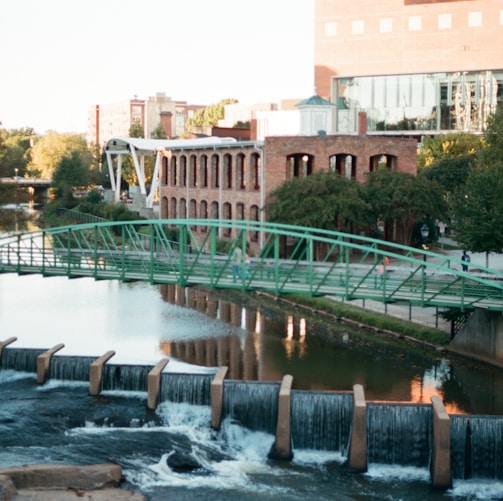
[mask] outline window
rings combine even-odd
[[[380,20],[380,32],[383,33],[388,33],[392,32],[392,19],[390,18],[384,18]]]
[[[482,12],[476,11],[478,12],[470,12],[468,15],[468,26],[471,27],[481,27],[482,25]]]
[[[328,37],[335,37],[337,34],[337,23],[333,22],[329,22],[325,23],[325,36]]]
[[[452,15],[450,14],[439,14],[438,17],[438,29],[450,29],[452,26]]]
[[[420,16],[409,16],[408,21],[408,27],[409,31],[420,31],[422,28],[422,17]]]
[[[364,20],[354,20],[356,21],[352,21],[352,34],[355,35],[360,35],[364,33],[365,28],[365,24]]]

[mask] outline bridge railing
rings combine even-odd
[[[123,222],[92,223],[44,229],[39,231],[0,238],[0,272],[39,273],[44,275],[89,276],[99,279],[144,280],[154,283],[177,283],[182,286],[201,284],[211,287],[233,287],[270,290],[277,294],[299,292],[315,295],[337,295],[348,299],[369,298],[384,302],[405,302],[422,305],[471,307],[476,306],[503,310],[503,273],[479,266],[476,274],[463,272],[461,260],[426,251],[366,237],[301,227],[249,221],[199,220],[184,219]],[[244,259],[238,263],[233,262],[234,251],[239,246],[242,256],[246,255],[250,241],[262,241],[259,252],[252,256],[249,263]],[[222,240],[227,241],[227,253],[218,253]]]

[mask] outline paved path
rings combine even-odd
[[[404,320],[439,329],[450,333],[451,323],[437,316],[437,308],[424,308],[406,305],[384,304],[383,303],[369,300],[355,300],[348,303],[349,304],[362,307],[369,310],[387,314]],[[462,250],[456,241],[447,237],[445,237],[438,242],[438,247],[435,251],[461,260]],[[488,267],[497,270],[503,271],[503,254],[490,253],[488,261]],[[471,259],[470,266],[474,267],[479,265],[486,266],[486,253],[468,253]],[[444,245],[448,246],[450,250],[443,250]],[[335,300],[342,300],[338,298]]]

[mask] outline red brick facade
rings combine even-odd
[[[305,176],[315,172],[332,170],[362,183],[366,181],[366,174],[383,162],[391,169],[412,174],[416,174],[416,158],[417,144],[414,139],[358,135],[267,137],[264,142],[240,142],[201,148],[177,148],[163,153],[160,175],[161,218],[178,218],[267,220],[263,208],[270,192],[295,176]],[[204,232],[204,225],[195,230]],[[227,234],[220,237],[229,238],[234,235]]]

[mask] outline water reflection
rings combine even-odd
[[[350,390],[357,383],[364,385],[368,400],[430,403],[432,395],[438,395],[445,403],[449,413],[477,413],[503,414],[503,402],[497,390],[497,385],[503,383],[503,377],[497,369],[461,360],[448,360],[445,356],[388,339],[376,343],[376,335],[333,320],[299,315],[270,306],[258,305],[251,299],[228,298],[196,288],[183,289],[170,285],[160,287],[163,300],[196,310],[210,317],[227,323],[235,327],[231,334],[220,336],[199,336],[195,339],[176,340],[168,336],[161,341],[163,353],[189,363],[204,366],[229,366],[229,377],[233,379],[277,381],[286,373],[293,375],[295,389],[320,390]]]

